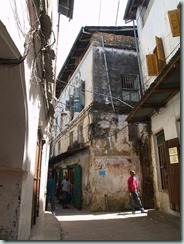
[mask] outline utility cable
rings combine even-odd
[[[111,96],[105,95],[101,93],[94,92],[84,89],[82,89],[83,91],[88,92],[92,94],[101,95],[99,96],[108,97],[110,98],[111,97],[116,100],[133,109],[133,106],[132,106],[124,101],[121,100],[121,99]],[[66,82],[62,81],[58,79],[57,78],[57,82],[62,83],[68,84],[67,85],[72,87],[76,87],[76,86],[69,84]]]

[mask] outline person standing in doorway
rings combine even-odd
[[[132,211],[133,214],[135,214],[135,205],[137,205],[138,209],[141,210],[142,213],[146,213],[139,197],[139,194],[138,181],[135,175],[135,171],[131,170],[130,173],[130,177],[128,179],[127,184],[128,182],[128,187],[130,199],[130,204]]]
[[[52,172],[49,172],[47,183],[47,190],[46,205],[46,212],[48,208],[48,204],[50,201],[51,207],[52,214],[56,215],[55,214],[55,201],[56,187],[56,183],[54,178],[52,178]]]
[[[64,177],[64,178],[61,183],[62,187],[63,195],[63,208],[68,208],[67,204],[69,203],[69,199],[70,187],[71,184],[68,178],[68,177],[67,173]]]

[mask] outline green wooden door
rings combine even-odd
[[[80,210],[82,209],[82,169],[80,165],[75,165],[74,168],[74,207]]]

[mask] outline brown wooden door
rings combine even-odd
[[[168,156],[168,162],[167,166],[168,172],[168,187],[170,204],[170,208],[175,211],[180,211],[180,151],[178,138],[174,138],[176,139],[173,139],[166,141]]]
[[[40,216],[39,215],[39,204],[40,186],[41,168],[42,154],[42,150],[44,141],[42,141],[42,137],[39,132],[38,135],[36,151],[35,168],[34,175],[33,190],[33,194],[32,211],[32,216],[31,225],[37,224],[36,223],[36,217]]]

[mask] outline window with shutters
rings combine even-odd
[[[165,54],[163,44],[162,39],[156,36],[155,39],[156,43],[156,47],[154,49],[153,54],[146,55],[147,71],[148,69],[148,76],[157,76],[161,71],[166,64]]]
[[[85,82],[81,80],[81,85],[79,87],[75,87],[74,89],[74,93],[73,96],[70,96],[70,99],[66,101],[65,111],[66,109],[66,111],[70,111],[71,118],[72,116],[73,118],[73,114],[74,112],[78,112],[82,111],[82,110],[85,106]]]
[[[122,100],[125,101],[137,102],[140,98],[139,91],[139,76],[135,74],[124,74],[126,75],[121,75],[122,93]]]
[[[180,3],[177,7],[177,9],[169,11],[168,12],[168,16],[171,30],[173,38],[174,37],[180,36]]]
[[[80,88],[79,87],[75,87],[74,90],[74,112],[80,112],[81,108],[80,103]]]
[[[85,82],[81,80],[81,84],[80,87],[76,87],[74,90],[74,112],[78,112],[82,111],[83,107],[84,109],[85,103]]]
[[[74,111],[74,97],[70,95],[69,100],[66,100],[65,109],[65,111],[70,111],[70,118],[73,119]]]

